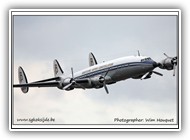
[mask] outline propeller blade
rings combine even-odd
[[[174,63],[173,70],[173,76],[175,76],[176,66]]]
[[[104,76],[104,80],[107,75],[109,71],[109,69],[108,69]]]
[[[150,73],[151,72],[148,72],[142,76],[141,79],[142,80],[146,78]]]
[[[71,83],[67,85],[62,89],[66,90],[73,85],[73,82],[72,81]]]
[[[140,55],[140,53],[138,49],[137,53],[139,57]]]
[[[85,87],[83,86],[79,83],[76,82],[81,82],[81,80],[75,80],[74,77],[73,69],[71,66],[71,73],[72,75],[71,82],[62,89],[66,90],[71,87],[71,86],[76,85],[81,88],[85,90]],[[86,82],[86,81],[85,80],[85,82]]]
[[[71,69],[72,79],[74,77],[73,70],[72,66]]]
[[[169,57],[165,52],[164,55],[168,58]]]
[[[103,85],[105,89],[107,94],[109,94],[109,93],[108,89],[106,85],[106,81],[105,77],[106,77],[109,71],[109,69],[108,69],[104,76],[104,80]]]
[[[105,82],[104,82],[103,86],[104,86],[106,93],[109,94],[109,92]]]
[[[155,71],[152,71],[153,73],[159,75],[159,76],[163,76],[164,75],[160,73]]]

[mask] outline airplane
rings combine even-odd
[[[26,93],[29,91],[29,87],[56,87],[62,90],[66,90],[67,91],[72,90],[76,88],[88,89],[95,88],[95,89],[104,88],[107,94],[109,93],[107,86],[123,80],[130,79],[128,78],[137,79],[147,79],[151,78],[151,74],[155,74],[160,76],[164,75],[160,73],[153,70],[158,67],[162,69],[169,70],[173,70],[173,76],[175,76],[175,72],[177,65],[177,57],[170,57],[164,53],[164,55],[167,57],[160,62],[156,62],[149,57],[140,55],[139,50],[137,56],[127,56],[108,61],[106,62],[98,63],[93,53],[89,53],[89,67],[75,73],[73,72],[73,68],[71,68],[71,75],[65,76],[63,71],[59,63],[56,59],[53,62],[54,77],[52,78],[42,80],[28,83],[26,75],[22,67],[20,65],[18,69],[18,74],[19,84],[14,84],[13,87],[16,88],[21,88],[22,93]]]

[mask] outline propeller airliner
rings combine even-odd
[[[72,90],[76,88],[88,89],[92,88],[96,88],[96,89],[104,87],[107,94],[109,93],[107,86],[108,85],[113,84],[117,82],[131,78],[134,79],[142,79],[140,80],[151,78],[151,74],[156,74],[160,76],[164,75],[160,73],[153,70],[158,67],[159,68],[167,70],[173,70],[173,76],[175,76],[175,72],[177,65],[177,56],[175,57],[170,57],[164,53],[164,55],[167,57],[160,62],[156,62],[149,57],[140,55],[139,50],[137,56],[129,56],[123,57],[109,61],[100,63],[97,63],[97,61],[93,53],[89,53],[89,67],[75,73],[73,72],[73,68],[71,68],[71,75],[66,76],[63,71],[58,61],[55,59],[53,63],[54,77],[52,78],[42,80],[29,83],[28,83],[26,75],[22,67],[18,67],[18,74],[19,84],[14,84],[13,87],[16,88],[21,88],[22,93],[26,93],[29,91],[29,87],[56,87],[62,90],[68,90],[66,91]]]

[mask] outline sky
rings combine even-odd
[[[176,16],[14,16],[14,44],[13,55],[14,63],[14,83],[18,83],[18,67],[22,66],[25,71],[29,82],[53,77],[53,60],[57,59],[62,67],[65,75],[71,74],[71,67],[73,67],[75,72],[88,67],[88,56],[89,52],[93,52],[98,62],[106,61],[129,55],[136,55],[138,49],[142,55],[149,56],[158,62],[165,58],[164,53],[173,56],[177,56],[177,31]],[[18,119],[44,118],[54,118],[55,122],[47,122],[57,124],[115,124],[114,118],[121,118],[132,119],[137,118],[141,119],[150,118],[164,118],[173,119],[176,124],[177,108],[177,78],[173,76],[173,71],[168,71],[157,68],[155,70],[163,74],[165,76],[152,75],[152,78],[145,80],[138,80],[130,79],[107,86],[110,94],[106,94],[105,89],[77,89],[70,91],[65,91],[54,88],[30,88],[28,94],[23,94],[20,89],[13,89],[14,99],[14,124],[26,123],[30,124],[32,122],[23,122]]]

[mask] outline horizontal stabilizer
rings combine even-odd
[[[57,87],[59,84],[59,82],[47,82],[37,83],[36,82],[32,83],[22,84],[13,85],[13,87],[19,87],[23,88],[34,87]]]
[[[32,82],[33,83],[38,83],[51,81],[56,80],[56,81],[60,80],[60,77],[53,77],[55,78],[51,78],[38,81]]]
[[[60,81],[60,77],[55,77],[47,79],[42,80],[29,83],[28,82],[24,71],[21,66],[20,68],[19,66],[18,70],[18,74],[19,84],[16,84],[12,86],[15,88],[21,88],[21,89],[23,93],[27,93],[29,91],[29,87],[59,87],[60,83],[61,82],[57,82]]]

